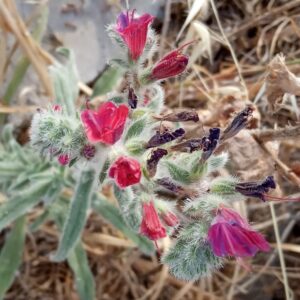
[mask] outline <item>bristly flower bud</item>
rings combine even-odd
[[[269,252],[270,246],[261,234],[253,230],[245,219],[242,218],[238,213],[231,209],[224,207],[220,207],[217,212],[217,215],[214,219],[208,233],[208,240],[212,248],[215,255],[222,257],[226,256],[241,257],[252,257],[259,251]]]
[[[61,105],[55,104],[57,105],[53,105],[52,108],[54,111],[62,111],[62,109]]]
[[[188,45],[189,44],[186,44],[177,49],[172,51],[166,55],[159,61],[156,64],[153,68],[151,72],[150,79],[153,80],[160,80],[175,76],[180,74],[185,71],[186,68],[188,64],[189,58],[185,55],[181,53],[182,48]]]
[[[254,110],[255,109],[251,106],[248,106],[239,113],[236,116],[231,123],[224,131],[221,137],[222,142],[223,141],[232,137],[239,133],[240,131],[246,127],[250,118],[251,117]]]
[[[245,182],[236,184],[235,189],[238,192],[245,196],[250,197],[258,198],[264,201],[266,201],[266,196],[265,194],[269,192],[269,189],[274,189],[276,188],[276,184],[273,176],[268,176],[265,180],[261,181],[253,182]]]
[[[177,122],[185,122],[190,121],[197,122],[199,121],[199,117],[197,112],[193,111],[182,111],[184,112],[175,113],[171,113],[164,116],[154,116],[155,119],[164,121]]]
[[[209,136],[207,137],[203,137],[202,142],[202,149],[203,151],[201,159],[202,161],[206,161],[211,155],[216,148],[219,140],[220,134],[220,129],[218,128],[211,128],[209,131]]]
[[[95,155],[96,151],[96,147],[95,146],[90,144],[85,144],[81,152],[82,156],[86,158],[88,160],[92,159]]]
[[[139,17],[134,17],[135,10],[131,11],[123,12],[118,16],[116,30],[120,35],[122,37],[128,48],[130,57],[134,61],[138,60],[138,59],[142,54],[144,50],[147,39],[148,28],[149,24],[153,21],[154,17],[148,14],[145,14]]]
[[[169,211],[165,212],[162,212],[160,215],[162,219],[167,226],[174,227],[178,225],[179,225],[180,222],[178,218],[173,212]]]
[[[63,166],[67,165],[70,161],[70,156],[67,154],[62,154],[58,156],[58,162]]]
[[[165,144],[174,140],[184,135],[185,133],[185,132],[183,128],[179,128],[172,132],[168,132],[160,133],[158,130],[157,132],[148,142],[145,147],[146,149],[151,148],[159,146]]]
[[[142,222],[140,228],[140,233],[144,235],[150,239],[155,241],[159,239],[163,238],[167,236],[166,231],[160,220],[157,212],[154,206],[154,205],[153,201],[152,201],[148,203],[144,202],[143,205],[143,215]]]
[[[99,106],[98,111],[94,111],[89,109],[85,109],[81,114],[81,118],[84,125],[87,137],[89,141],[93,143],[98,142],[103,142],[101,143],[112,145],[120,139],[124,129],[125,124],[128,114],[128,108],[126,105],[122,104],[119,106],[112,102],[106,102]]]
[[[132,109],[136,109],[137,107],[138,99],[135,93],[133,88],[129,88],[128,93],[128,104]]]
[[[147,170],[150,177],[156,176],[155,175],[157,170],[157,166],[159,162],[160,159],[164,156],[168,154],[168,151],[164,149],[158,148],[151,153],[151,157],[147,160]]]

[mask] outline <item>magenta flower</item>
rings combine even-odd
[[[89,109],[85,109],[81,114],[81,118],[84,125],[87,137],[90,142],[100,142],[111,145],[119,140],[123,132],[125,124],[128,114],[128,108],[126,105],[122,104],[118,106],[112,102],[106,102],[99,106],[98,111],[94,111]]]
[[[261,234],[253,230],[246,220],[241,217],[237,212],[228,208],[222,207],[218,210],[217,216],[214,219],[211,226],[208,231],[208,240],[212,248],[215,255],[222,257],[226,256],[243,257],[252,257],[259,251],[269,252],[270,248],[268,243]]]
[[[122,156],[117,159],[110,168],[109,171],[109,177],[114,178],[117,185],[121,188],[125,188],[131,185],[133,185],[139,183],[141,178],[141,167],[139,162],[133,158]]]
[[[140,228],[140,233],[144,235],[150,239],[155,241],[162,238],[166,237],[166,230],[164,226],[162,224],[152,201],[148,203],[143,203],[143,215],[142,222]]]
[[[154,18],[154,17],[148,14],[144,14],[139,17],[134,18],[135,10],[131,11],[123,12],[118,16],[116,30],[120,35],[123,39],[127,46],[132,60],[136,61],[140,57],[144,50],[147,38],[148,27]]]

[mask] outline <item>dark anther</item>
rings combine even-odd
[[[192,153],[193,152],[197,150],[203,149],[202,148],[202,138],[198,139],[191,139],[173,146],[172,145],[171,150],[175,151]]]

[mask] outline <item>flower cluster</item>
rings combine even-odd
[[[162,262],[168,264],[172,273],[182,279],[193,280],[209,273],[222,265],[222,259],[229,256],[237,258],[252,257],[259,251],[269,251],[269,245],[262,235],[254,230],[243,217],[229,207],[233,199],[242,200],[246,197],[252,197],[267,201],[268,193],[277,186],[272,175],[259,182],[240,182],[235,178],[223,178],[218,171],[228,162],[228,154],[218,152],[219,145],[236,135],[246,126],[254,108],[249,106],[242,110],[224,130],[220,128],[210,128],[204,136],[196,136],[191,139],[185,138],[184,122],[199,122],[199,115],[194,111],[184,111],[162,114],[164,92],[160,85],[161,80],[181,74],[185,71],[188,65],[188,56],[182,53],[184,45],[170,52],[153,65],[149,65],[152,52],[151,47],[156,45],[156,37],[150,25],[154,18],[148,14],[138,16],[135,10],[123,12],[119,15],[116,23],[108,28],[110,35],[127,53],[126,57],[113,61],[124,73],[124,90],[113,94],[96,108],[88,107],[75,116],[67,116],[63,107],[56,106],[49,110],[37,113],[33,121],[31,135],[33,146],[57,157],[60,164],[66,166],[72,161],[96,164],[100,183],[113,185],[115,197],[118,201],[122,215],[128,226],[155,242],[159,248],[157,241],[169,236],[175,239],[170,249],[162,257]],[[101,162],[105,161],[105,165],[97,165],[97,157],[101,157]]]

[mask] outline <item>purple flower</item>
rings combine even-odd
[[[159,131],[150,139],[146,145],[146,148],[151,148],[159,146],[165,144],[174,140],[184,135],[185,133],[185,132],[183,128],[178,128],[180,129],[177,129],[173,132],[169,132],[169,131],[162,133],[159,132]]]
[[[181,143],[175,145],[170,148],[174,151],[175,151],[191,153],[197,150],[203,149],[202,148],[202,138],[198,138],[200,139],[191,139]]]
[[[226,256],[241,257],[252,257],[259,251],[269,252],[270,248],[268,243],[261,234],[253,230],[246,220],[241,217],[238,213],[231,209],[222,206],[218,211],[208,231],[208,240],[215,255],[222,257]]]
[[[206,161],[211,155],[216,148],[217,147],[220,135],[220,129],[218,128],[212,128],[209,130],[209,134],[208,137],[203,137],[202,140],[202,151],[203,151],[201,159],[202,161]]]
[[[147,160],[147,170],[149,174],[150,178],[151,177],[155,176],[158,164],[160,159],[164,156],[168,154],[168,151],[164,149],[158,148],[151,153],[151,157]]]
[[[138,101],[138,99],[135,93],[133,88],[129,88],[128,93],[128,104],[132,109],[136,109]]]
[[[246,127],[250,118],[251,117],[254,110],[255,109],[251,106],[248,106],[239,113],[236,116],[231,123],[224,131],[222,135],[221,140],[223,141],[234,136],[240,132],[238,131],[240,131]]]
[[[266,196],[265,194],[269,192],[269,189],[274,189],[276,188],[276,184],[273,176],[268,176],[265,180],[261,181],[253,182],[245,182],[236,184],[235,189],[238,192],[244,195],[244,196],[258,198],[264,201],[265,201]]]

